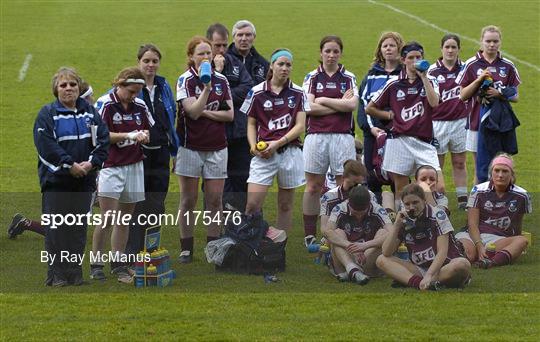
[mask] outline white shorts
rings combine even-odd
[[[281,153],[274,153],[272,157],[268,159],[264,159],[256,156],[252,158],[250,168],[249,177],[246,183],[250,183],[268,186],[272,185],[274,176],[277,174],[279,188],[286,189],[291,189],[296,188],[305,184],[305,174],[303,168],[303,158],[302,151],[298,146],[293,146],[286,149]]]
[[[417,138],[409,136],[400,136],[396,138],[387,139],[386,144],[382,168],[383,170],[401,175],[408,176],[414,175],[417,168],[423,165],[430,165],[439,171],[440,167],[436,149],[434,146],[428,143],[424,142]]]
[[[201,177],[204,179],[227,179],[227,170],[228,156],[227,147],[218,151],[199,151],[193,150],[180,146],[178,150],[176,158],[175,173],[180,176],[192,177],[196,178]]]
[[[476,131],[467,130],[466,137],[466,149],[467,151],[476,153],[477,152],[478,140],[478,132]]]
[[[304,170],[309,173],[323,175],[330,169],[331,174],[339,176],[343,174],[343,165],[348,159],[356,160],[355,140],[352,135],[344,133],[315,133],[306,135],[303,148],[304,162]]]
[[[98,196],[117,199],[120,203],[134,203],[142,201],[145,199],[144,177],[144,171],[143,160],[136,163],[127,165],[110,167],[102,169],[99,174],[98,185]]]
[[[503,239],[506,237],[497,235],[485,233],[481,233],[480,236],[482,242],[484,246],[490,243],[494,243],[499,240]],[[456,239],[466,239],[470,241],[474,244],[474,243],[468,232],[464,231],[457,233],[455,236]]]
[[[438,140],[439,146],[436,152],[440,155],[446,154],[449,150],[452,153],[462,153],[466,151],[466,144],[467,130],[465,129],[467,121],[467,117],[452,121],[433,121],[433,125],[434,137]]]

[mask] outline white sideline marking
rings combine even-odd
[[[446,33],[454,33],[460,36],[460,38],[474,43],[478,44],[481,43],[477,40],[451,31],[440,27],[434,24],[429,22],[422,18],[406,12],[388,4],[380,3],[376,1],[372,0],[367,1],[375,5],[383,6],[393,11],[409,17],[414,20],[441,32]],[[502,55],[512,60],[520,63],[534,69],[540,72],[540,67],[526,61],[520,59],[502,50],[501,51]]]
[[[19,73],[18,81],[21,82],[23,81],[26,76],[28,68],[29,68],[30,62],[32,59],[32,54],[28,54],[26,57],[20,70]]]

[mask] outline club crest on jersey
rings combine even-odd
[[[295,107],[295,96],[289,96],[288,99],[288,107],[292,109],[293,108]]]
[[[511,200],[509,203],[509,211],[512,212],[516,212],[517,208],[517,200]]]
[[[196,85],[195,89],[195,93],[196,95],[200,95],[202,91],[201,90],[198,85],[197,87]]]
[[[263,104],[264,109],[265,111],[269,111],[273,110],[273,105],[271,101],[270,100],[266,100]]]
[[[494,206],[492,202],[488,200],[488,201],[485,202],[484,207],[485,210],[492,211]]]
[[[113,122],[113,124],[120,124],[122,121],[122,115],[119,113],[115,113],[112,118]]]
[[[138,124],[136,125],[140,125],[142,124],[142,120],[141,115],[140,113],[135,113],[134,115],[136,123]]]
[[[398,90],[397,94],[396,97],[397,95],[397,100],[400,101],[404,100],[405,98],[405,94],[402,90]]]
[[[482,69],[478,69],[476,73],[478,77],[479,76],[483,73],[484,70]]]
[[[500,67],[499,74],[500,77],[505,78],[507,76],[506,71],[506,67]]]
[[[341,90],[340,90],[343,95],[346,91],[347,89],[347,83],[345,82],[341,82]]]
[[[292,119],[291,115],[288,113],[278,118],[270,120],[268,123],[268,128],[271,130],[280,130],[289,127],[290,123],[291,123]]]
[[[316,88],[317,92],[321,92],[323,91],[324,87],[322,83],[318,82],[316,86]]]
[[[215,93],[220,96],[221,95],[223,94],[223,90],[222,85],[218,83],[219,84],[215,84],[214,89],[215,87]]]
[[[420,96],[423,97],[427,96],[426,95],[425,89],[423,87],[420,92]]]
[[[401,116],[404,121],[409,121],[417,117],[422,116],[424,112],[424,108],[422,103],[418,101],[418,103],[408,108],[403,108],[401,112]]]
[[[414,239],[411,233],[407,233],[405,236],[405,241],[410,244],[414,242]]]
[[[441,210],[440,212],[439,210],[436,214],[437,219],[441,220],[445,220],[447,217],[445,212]]]
[[[445,83],[446,80],[444,76],[442,75],[438,75],[437,77],[437,81],[440,83]]]
[[[233,66],[233,70],[232,71],[234,75],[239,75],[239,66]]]

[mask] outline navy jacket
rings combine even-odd
[[[86,189],[95,188],[96,172],[92,171],[86,176],[80,179],[73,178],[69,172],[71,165],[76,162],[90,161],[95,168],[101,168],[108,156],[109,140],[109,131],[95,108],[82,98],[78,98],[76,103],[77,113],[65,108],[58,100],[43,107],[38,114],[34,126],[34,141],[38,154],[38,172],[42,191],[46,191],[48,187],[65,187],[68,192],[76,184],[84,184]],[[97,126],[96,143],[95,147],[92,143],[91,125]]]
[[[505,152],[511,154],[518,154],[517,140],[515,130],[520,124],[509,102],[496,98],[490,104],[486,112],[482,117],[480,128],[482,132],[481,136],[485,143],[486,149],[491,155],[495,155],[499,152]],[[508,99],[516,95],[516,88],[509,87],[502,90],[502,94]]]
[[[253,81],[255,85],[265,81],[269,68],[269,62],[263,57],[258,53],[254,47],[251,48],[250,52],[247,57],[242,56],[238,51],[233,42],[229,46],[226,54],[231,55],[239,59],[245,66]]]
[[[164,123],[167,127],[167,132],[169,143],[169,148],[171,156],[176,156],[179,144],[179,140],[176,131],[175,123],[176,115],[176,104],[175,97],[168,83],[164,77],[156,75],[154,81],[161,94],[166,113],[168,118],[168,122]],[[144,101],[142,90],[137,97]]]
[[[244,64],[237,58],[230,54],[225,54],[225,60],[224,67],[221,72],[228,80],[231,91],[234,109],[234,121],[226,124],[226,129],[227,139],[245,138],[247,135],[247,116],[243,113],[239,111],[249,90],[254,86],[253,81]]]
[[[365,109],[371,99],[375,94],[377,92],[383,88],[385,84],[389,81],[391,77],[397,78],[402,70],[401,65],[388,74],[383,67],[375,63],[362,80],[359,91],[359,97],[360,101],[358,109],[357,120],[358,125],[363,131],[365,136],[367,133],[371,137],[370,127]],[[376,118],[370,117],[374,127],[384,128],[390,121],[386,121],[382,122]]]

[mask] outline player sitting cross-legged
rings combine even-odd
[[[349,280],[363,286],[369,281],[369,277],[377,275],[377,269],[375,262],[381,251],[381,247],[391,223],[385,209],[380,206],[375,202],[366,187],[358,185],[350,190],[348,199],[337,205],[332,211],[327,223],[322,229],[323,234],[331,244],[332,262],[331,266],[338,279],[346,279],[343,271],[346,270]]]

